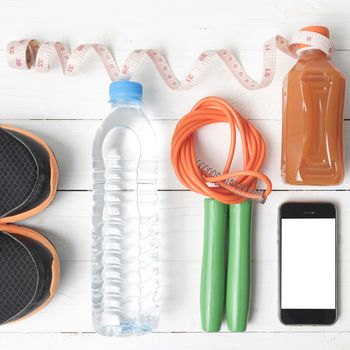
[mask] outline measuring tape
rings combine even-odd
[[[251,91],[268,86],[273,80],[276,70],[276,48],[288,55],[296,58],[298,54],[298,45],[320,49],[329,56],[333,55],[334,47],[330,39],[316,32],[300,30],[291,42],[279,35],[265,42],[263,46],[263,74],[260,82],[255,81],[246,72],[234,54],[228,50],[223,49],[217,50],[207,50],[201,53],[193,64],[185,80],[181,81],[176,77],[166,58],[159,51],[152,49],[141,49],[133,51],[127,58],[121,69],[119,67],[110,50],[101,44],[81,44],[70,53],[66,45],[60,42],[45,42],[41,44],[36,39],[15,41],[10,42],[7,47],[7,59],[10,67],[20,69],[30,69],[33,65],[37,72],[47,72],[49,68],[49,60],[55,52],[60,61],[64,75],[76,75],[81,69],[88,52],[91,48],[98,54],[111,80],[130,80],[145,56],[149,57],[155,66],[163,80],[170,89],[177,90],[188,90],[192,88],[206,70],[215,55],[219,57],[240,84]]]

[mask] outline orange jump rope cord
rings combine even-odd
[[[266,148],[264,140],[262,136],[254,126],[240,115],[231,105],[221,98],[215,97],[208,97],[201,100],[193,107],[192,111],[183,117],[177,125],[172,140],[171,155],[171,159],[176,175],[182,184],[190,190],[212,198],[227,204],[236,204],[242,202],[247,199],[260,200],[265,200],[272,190],[272,185],[270,179],[259,171],[265,159]],[[205,170],[200,168],[197,161],[195,151],[196,142],[195,137],[196,131],[203,126],[218,122],[226,122],[230,124],[231,141],[228,155],[224,169],[221,175],[209,177]],[[234,156],[236,144],[236,128],[241,136],[243,155],[243,170],[239,171],[229,172]],[[254,192],[258,178],[266,183],[266,188],[262,195]],[[227,179],[234,179],[234,183],[230,184]],[[207,184],[213,184],[216,186],[210,186]]]

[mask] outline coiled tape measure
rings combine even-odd
[[[293,57],[297,57],[297,44],[318,48],[330,56],[334,53],[334,47],[330,39],[318,33],[301,30],[296,35],[291,42],[279,35],[278,35],[265,42],[263,46],[263,74],[259,83],[249,76],[234,54],[227,49],[213,50],[207,50],[201,53],[195,61],[185,79],[181,81],[177,78],[167,60],[159,51],[152,49],[140,49],[132,51],[120,69],[110,50],[101,44],[81,44],[70,53],[66,45],[61,42],[45,42],[41,44],[34,39],[15,41],[10,42],[7,47],[7,59],[10,67],[20,69],[29,69],[33,67],[38,72],[48,72],[50,59],[55,53],[58,57],[64,74],[70,76],[79,73],[90,49],[94,50],[98,55],[112,81],[119,80],[130,80],[140,64],[146,56],[152,61],[160,75],[168,87],[173,90],[188,90],[192,88],[206,71],[214,56],[218,56],[241,85],[250,90],[255,90],[268,86],[273,80],[276,69],[276,48]]]

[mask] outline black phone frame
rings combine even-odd
[[[337,319],[337,306],[338,302],[337,291],[337,269],[337,254],[337,210],[334,204],[327,202],[286,202],[280,206],[279,211],[278,238],[279,276],[279,314],[281,322],[286,325],[331,325],[335,323]],[[335,255],[336,259],[335,266],[335,292],[335,309],[282,309],[281,299],[282,291],[281,261],[282,239],[282,218],[335,218]]]

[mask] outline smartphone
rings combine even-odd
[[[286,325],[331,325],[335,323],[337,318],[337,216],[336,207],[330,203],[302,203],[291,202],[281,205],[279,215],[279,279],[280,321]]]

